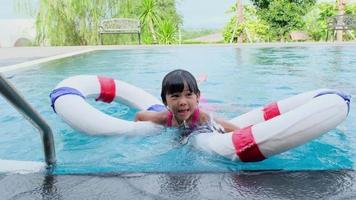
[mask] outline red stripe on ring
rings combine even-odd
[[[241,129],[235,131],[232,136],[232,141],[235,148],[237,154],[241,161],[246,162],[253,162],[260,161],[265,159],[264,155],[261,152],[259,148],[254,139],[252,132],[252,126],[248,126],[248,127]]]
[[[265,121],[266,121],[280,115],[280,113],[277,102],[273,102],[267,105],[263,108],[264,116]]]
[[[108,103],[112,102],[114,99],[116,95],[116,90],[115,81],[111,78],[98,76],[98,78],[100,85],[100,90],[101,88],[100,94],[98,98],[96,98],[96,101],[102,101]]]

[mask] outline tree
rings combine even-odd
[[[336,3],[337,1],[338,9],[338,15],[344,15],[345,13],[346,0],[337,0]],[[336,35],[337,33],[337,41],[341,42],[343,39],[343,30],[337,30]],[[339,20],[342,20],[342,18],[339,18]],[[341,21],[340,23],[342,23]]]
[[[260,18],[268,23],[271,32],[278,37],[283,41],[285,38],[287,33],[295,29],[299,29],[303,28],[304,24],[303,17],[315,3],[315,0],[251,0],[253,4],[258,10],[257,14]]]
[[[335,3],[327,2],[322,2],[324,3],[319,3],[314,6],[314,7],[304,18],[306,25],[305,29],[312,38],[316,41],[318,41],[326,39],[328,31],[329,31],[329,35],[331,30],[328,30],[327,24],[327,20],[329,17],[333,17],[338,14],[338,4],[334,2]],[[345,9],[344,14],[356,14],[356,3],[349,3],[345,5]],[[353,30],[352,30],[345,32],[350,34],[343,34],[343,40],[353,40],[355,39]]]
[[[335,9],[333,4],[327,3],[319,3],[314,6],[310,12],[303,17],[305,22],[305,27],[304,29],[308,34],[315,41],[319,41],[324,40],[327,36],[328,32],[327,21],[328,18],[335,15],[336,14]]]
[[[259,9],[268,9],[271,3],[273,3],[275,1],[280,1],[278,0],[251,0],[251,1],[255,7],[257,7]],[[295,3],[304,7],[308,6],[313,5],[316,3],[316,0],[288,0],[289,3]]]
[[[236,11],[237,17],[237,25],[242,24],[244,21],[243,11],[243,7],[242,0],[237,0],[236,4],[237,6],[237,13]],[[238,37],[238,43],[242,43],[243,41],[243,36],[242,32],[241,32]]]
[[[97,44],[99,40],[99,36],[97,32],[100,21],[108,13],[115,15],[118,11],[118,8],[113,5],[119,4],[119,0],[111,0],[103,1],[99,0],[91,1],[84,1],[68,0],[64,1],[56,0],[41,0],[36,18],[36,43],[46,45],[80,45]]]
[[[224,27],[223,34],[225,42],[232,43],[241,34],[245,33],[243,40],[246,41],[247,39],[251,42],[264,42],[271,41],[272,37],[270,33],[269,28],[267,23],[261,19],[257,17],[257,9],[250,5],[243,5],[244,23],[237,23],[237,14],[233,15],[229,21]],[[237,12],[237,4],[234,4],[228,12],[235,13]]]

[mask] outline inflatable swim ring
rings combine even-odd
[[[260,161],[266,158],[280,153],[313,139],[334,128],[346,118],[349,111],[350,97],[340,92],[327,89],[320,89],[293,96],[254,110],[232,119],[232,123],[243,128],[234,132],[224,134],[214,133],[203,133],[193,136],[193,142],[195,146],[206,151],[215,153],[231,159],[237,159],[244,162]],[[103,113],[87,103],[85,99],[91,97],[97,100],[109,103],[113,101],[119,101],[140,110],[162,109],[162,102],[150,94],[139,88],[119,80],[104,77],[89,75],[82,75],[68,78],[59,83],[50,95],[54,111],[66,122],[76,130],[92,135],[145,135],[160,132],[163,127],[150,122],[135,122],[116,118]]]
[[[313,139],[334,128],[346,118],[349,112],[350,96],[337,91],[326,89],[322,89],[304,93],[276,102],[267,105],[267,106],[253,110],[247,113],[232,119],[231,122],[239,127],[245,127],[234,132],[223,134],[219,134],[215,133],[211,134],[203,133],[195,136],[194,142],[197,147],[206,151],[213,152],[228,158],[245,162],[261,161],[268,157],[287,151],[287,150],[305,143],[310,140]]]
[[[156,133],[161,131],[162,127],[150,122],[135,122],[116,118],[106,114],[98,110],[86,102],[86,98],[94,98],[98,101],[109,103],[113,101],[119,101],[137,109],[142,110],[146,109],[152,105],[161,104],[161,102],[150,94],[139,88],[119,80],[114,80],[110,78],[90,75],[81,75],[67,78],[59,83],[50,95],[54,111],[68,124],[73,128],[81,132],[91,135],[118,135],[122,134],[133,135],[146,135],[150,133]]]

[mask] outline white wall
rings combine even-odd
[[[3,47],[13,47],[17,39],[21,38],[22,37],[27,38],[33,41],[35,37],[35,32],[34,19],[0,19],[0,46]]]

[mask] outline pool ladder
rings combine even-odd
[[[52,168],[55,165],[56,161],[54,142],[52,131],[48,124],[46,122],[32,106],[28,103],[26,101],[16,90],[14,86],[12,86],[0,73],[0,91],[3,96],[22,114],[38,129],[41,135],[43,144],[45,160],[48,168]]]

